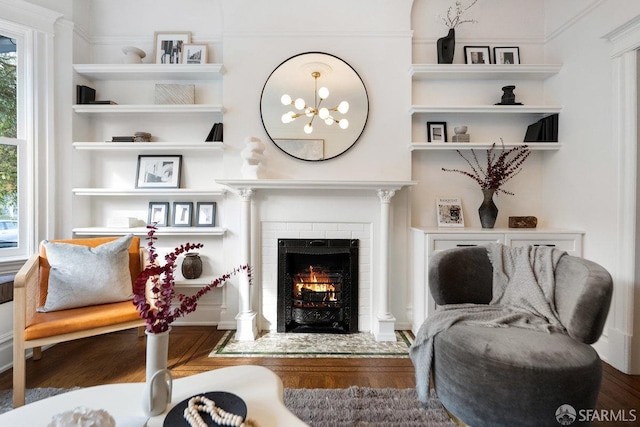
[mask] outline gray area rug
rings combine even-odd
[[[285,405],[299,418],[313,427],[355,427],[359,426],[376,427],[458,427],[451,420],[434,394],[426,407],[421,407],[417,400],[416,389],[380,389],[357,387],[353,386],[347,389],[285,389],[284,394]],[[26,402],[30,403],[40,399],[69,391],[69,389],[51,388],[39,388],[26,390]],[[12,390],[0,390],[0,414],[12,409]]]

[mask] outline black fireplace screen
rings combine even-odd
[[[358,328],[358,240],[344,239],[278,239],[278,305],[277,328],[278,332],[315,332],[346,333],[357,332]]]

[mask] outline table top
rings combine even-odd
[[[173,385],[172,401],[163,414],[147,419],[142,409],[142,400],[144,383],[125,383],[104,385],[84,388],[48,398],[26,405],[0,415],[0,426],[23,425],[45,426],[50,422],[53,415],[72,410],[78,407],[85,407],[93,409],[104,409],[116,419],[118,427],[122,425],[154,427],[162,427],[164,418],[172,407],[195,394],[213,391],[226,391],[237,395],[246,402],[248,410],[247,417],[257,422],[261,427],[278,426],[303,426],[307,425],[290,412],[283,403],[283,386],[279,377],[269,369],[259,366],[246,365],[222,368],[174,380]]]

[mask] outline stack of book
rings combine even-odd
[[[525,135],[524,142],[558,142],[558,128],[559,114],[553,114],[548,116],[529,126]]]
[[[207,142],[217,141],[222,142],[223,140],[223,124],[221,123],[215,123],[209,133],[206,139],[204,140]]]
[[[135,139],[134,136],[113,136],[111,142],[134,142]]]

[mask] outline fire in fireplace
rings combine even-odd
[[[358,240],[344,239],[278,239],[278,303],[277,326],[278,332],[306,332],[349,333],[358,331]]]

